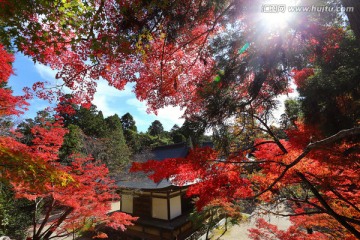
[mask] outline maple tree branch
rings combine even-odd
[[[70,207],[57,219],[56,224],[49,228],[49,232],[48,230],[46,234],[45,234],[43,238],[46,239],[48,239],[53,233],[61,224],[66,218],[73,210],[74,209]]]
[[[348,204],[352,207],[357,211],[360,212],[360,210],[357,206],[341,195],[341,193],[340,193],[330,186],[328,184],[326,187],[332,192],[341,200]],[[305,173],[315,178],[319,181],[321,182],[321,179],[315,175],[309,172],[307,172]]]
[[[100,64],[99,62],[95,64],[87,67],[84,69],[78,72],[69,79],[68,78],[66,82],[63,77],[64,83],[65,84],[60,85],[58,85],[63,87],[64,85],[67,86],[67,84],[73,80],[78,76],[83,73],[85,73],[89,70],[99,65]],[[69,86],[68,87],[71,89]]]
[[[261,145],[269,143],[277,143],[274,141],[265,141],[258,143],[250,147],[244,149],[243,151],[244,151],[248,150],[253,149]]]
[[[333,217],[344,227],[355,236],[359,239],[360,239],[360,232],[355,229],[355,227],[354,227],[348,223],[346,218],[338,214],[330,207],[326,201],[321,195],[315,187],[305,176],[305,175],[300,172],[295,173],[300,177],[300,178],[309,188],[314,195],[319,201],[323,207],[327,210],[327,213]]]
[[[93,18],[91,22],[89,34],[86,40],[89,40],[91,35],[92,38],[95,38],[94,31],[94,26],[97,19],[104,6],[105,2],[104,0],[101,0],[100,5],[98,9],[95,13]]]
[[[164,40],[164,42],[162,46],[162,52],[160,64],[160,83],[162,86],[163,78],[163,64],[165,51],[165,47],[167,39],[167,35]]]
[[[284,166],[286,166],[286,164],[282,162],[274,161],[270,160],[258,161],[251,161],[253,162],[247,161],[234,161],[218,160],[207,160],[209,161],[221,163],[236,164],[254,164],[269,163],[273,163],[278,164]]]
[[[339,216],[348,222],[350,222],[357,225],[360,225],[360,219],[347,217],[342,215],[339,215]]]
[[[294,161],[287,165],[286,166],[285,168],[277,178],[265,189],[259,193],[253,196],[252,198],[255,198],[260,196],[266,192],[272,189],[278,181],[280,181],[285,175],[289,169],[290,169],[299,163],[311,150],[315,149],[324,145],[330,144],[347,137],[360,134],[360,127],[356,127],[354,128],[342,130],[335,134],[329,137],[307,145],[307,146],[304,150]]]
[[[318,205],[312,202],[311,203],[308,199],[302,200],[304,199],[292,198],[287,198],[288,201],[296,202],[294,203],[297,204],[298,207],[301,207],[301,204],[299,203],[304,203],[312,206],[318,209],[318,210],[323,212],[326,213],[326,209],[325,209]]]
[[[218,17],[216,17],[212,26],[207,32],[202,44],[201,45],[200,50],[199,48],[198,53],[192,64],[188,67],[191,68],[194,64],[195,66],[196,61],[201,57],[201,53],[204,48],[205,45],[209,37],[211,32],[215,29],[216,24],[224,15],[234,4],[235,3],[231,3]]]
[[[278,138],[273,132],[270,128],[266,123],[265,121],[264,121],[259,117],[255,115],[252,116],[257,119],[262,125],[266,128],[266,132],[270,134],[270,135],[274,140],[275,142],[282,151],[285,154],[289,152],[286,149],[281,143]]]
[[[73,233],[76,233],[80,231],[80,229],[73,229],[72,232],[71,232],[70,233],[68,229],[64,228],[63,229],[62,227],[61,232],[57,232],[57,234],[53,236],[51,236],[48,238],[49,240],[52,239],[57,239],[63,237],[69,236],[71,233],[75,234]]]
[[[244,152],[251,149],[254,149],[259,146],[270,143],[275,143],[275,141],[265,141],[258,143],[254,145],[241,149],[241,152]],[[232,154],[236,154],[239,152],[232,151],[234,152],[229,152]]]
[[[356,211],[360,212],[360,210],[356,205],[352,203],[341,195],[339,192],[334,189],[330,187],[329,187],[331,192],[333,192],[337,197],[345,202],[355,209]]]
[[[55,203],[55,199],[53,198],[51,202],[51,204],[48,209],[44,218],[42,221],[42,223],[37,232],[36,235],[40,235],[41,233],[41,232],[45,226],[50,216],[50,214],[52,210]]]
[[[67,232],[61,235],[52,236],[47,239],[50,239],[59,238],[68,236],[72,233]]]
[[[220,19],[223,15],[224,16],[227,11],[233,6],[234,6],[234,2],[233,2],[227,7],[226,8],[223,12],[216,17],[213,23],[211,28],[209,29],[208,29],[197,36],[184,43],[180,44],[178,48],[177,48],[172,52],[169,54],[171,55],[178,51],[180,49],[191,43],[204,35],[207,35],[208,38],[209,33],[215,29],[216,24]]]
[[[38,202],[36,198],[35,200],[35,209],[33,217],[32,221],[33,219],[33,236],[36,236],[36,229],[37,225],[36,220],[36,214],[38,207],[38,206],[42,199],[40,197],[40,199]]]
[[[297,203],[304,203],[312,206],[318,209],[319,212],[325,213],[329,215],[330,215],[325,208],[322,207],[312,202],[311,202],[307,199],[304,200],[300,199],[287,198],[286,200],[291,201]],[[340,217],[347,221],[355,224],[360,225],[360,219],[347,217],[342,215],[338,214]],[[301,206],[300,204],[299,207]],[[306,215],[305,213],[304,215]]]
[[[320,210],[319,211],[315,211],[307,212],[299,213],[287,214],[283,214],[270,211],[267,211],[271,214],[284,217],[300,216],[302,216],[319,214],[323,214],[327,212],[325,212]]]

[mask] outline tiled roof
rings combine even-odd
[[[116,181],[118,186],[122,188],[137,189],[160,189],[168,187],[174,185],[168,180],[164,179],[158,183],[154,183],[151,179],[149,179],[147,175],[142,172],[132,173],[127,172],[124,176],[119,176]],[[135,161],[143,162],[149,160],[156,160],[161,161],[167,158],[177,158],[184,157],[188,154],[189,148],[185,143],[178,143],[180,144],[175,144],[157,147],[153,149],[150,153],[140,154],[135,157]]]
[[[189,147],[185,144],[187,143],[177,143],[179,144],[175,144],[157,147],[152,150],[152,152],[154,155],[154,156],[153,160],[159,160],[159,161],[163,160],[167,158],[177,158],[186,157],[188,153],[189,149]]]

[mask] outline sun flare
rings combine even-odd
[[[274,0],[267,0],[262,2],[261,8],[261,12],[259,14],[259,18],[261,22],[261,26],[266,30],[270,31],[283,29],[287,27],[294,16],[292,13],[288,12],[288,6],[291,5],[295,5],[297,1]]]

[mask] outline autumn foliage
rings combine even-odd
[[[28,187],[13,182],[18,197],[23,197],[34,200],[35,202],[48,201],[44,219],[38,226],[34,225],[34,230],[33,239],[49,238],[53,234],[60,236],[65,236],[73,231],[77,231],[83,227],[84,223],[103,223],[115,229],[125,230],[125,226],[130,225],[137,219],[124,213],[115,213],[108,215],[110,208],[110,202],[119,199],[113,192],[115,191],[113,184],[107,177],[108,171],[105,165],[98,163],[86,158],[77,158],[75,155],[73,161],[69,166],[64,166],[54,162],[56,169],[68,175],[70,179],[68,183],[56,185],[50,182],[46,183],[44,187],[39,189],[30,191]],[[49,218],[55,214],[59,214],[59,218]]]
[[[186,158],[174,159],[167,159],[163,161],[150,160],[145,163],[134,163],[131,170],[134,171],[138,171],[151,172],[156,169],[154,173],[148,176],[156,182],[158,182],[165,178],[169,179],[177,185],[190,185],[187,194],[189,196],[199,196],[199,200],[196,204],[199,210],[215,200],[225,204],[231,202],[235,197],[244,198],[251,195],[252,191],[250,187],[250,183],[247,179],[239,178],[238,174],[241,168],[240,166],[217,162],[218,153],[214,150],[210,148],[197,148],[190,151],[190,152]]]
[[[90,221],[94,224],[100,222],[116,229],[125,230],[126,225],[131,225],[135,218],[123,213],[115,213],[108,215],[111,201],[117,200],[113,183],[107,176],[108,170],[104,164],[96,162],[91,158],[78,157],[74,156],[70,165],[64,165],[59,162],[59,150],[63,143],[63,139],[67,131],[63,126],[61,119],[57,117],[51,122],[43,119],[40,124],[31,128],[32,142],[28,145],[20,142],[21,133],[13,131],[6,136],[0,136],[0,180],[9,181],[12,185],[17,198],[25,198],[35,202],[35,214],[40,203],[46,206],[45,214],[39,225],[35,220],[31,239],[47,239],[51,236],[66,236],[71,232],[80,230],[86,222]],[[1,95],[1,117],[21,114],[19,107],[26,105],[23,97],[12,96],[12,89],[0,88]],[[0,44],[1,76],[1,83],[4,87],[13,71],[11,65],[13,58]]]
[[[13,96],[11,89],[7,88],[6,85],[11,74],[13,74],[13,70],[11,65],[14,61],[14,57],[4,49],[3,44],[2,46],[0,42],[0,64],[1,62],[0,71],[0,116],[11,115],[15,114],[20,115],[19,108],[24,108],[27,104],[24,98],[17,96]]]
[[[359,39],[341,25],[332,13],[321,16],[298,14],[294,23],[284,30],[279,28],[272,32],[264,29],[254,7],[262,1],[203,1],[199,0],[173,1],[33,1],[30,9],[27,2],[19,0],[16,6],[10,1],[1,1],[0,20],[6,27],[0,29],[0,40],[5,47],[14,47],[34,60],[57,70],[58,85],[68,87],[73,93],[68,105],[59,106],[59,110],[69,110],[71,104],[89,105],[96,91],[97,80],[102,79],[121,91],[127,83],[136,83],[134,90],[138,98],[147,102],[150,111],[155,112],[166,105],[175,105],[184,108],[186,117],[193,121],[200,120],[217,135],[220,143],[217,151],[207,148],[195,148],[184,158],[135,164],[131,170],[148,172],[155,182],[167,178],[179,185],[189,185],[188,195],[198,197],[198,211],[214,203],[224,202],[223,206],[234,206],[244,201],[255,201],[262,204],[283,202],[289,207],[292,225],[286,232],[259,220],[258,229],[250,231],[253,239],[315,239],[349,239],[360,238],[359,138]],[[111,181],[107,180],[105,167],[89,158],[74,157],[70,165],[59,165],[57,154],[65,133],[60,119],[31,129],[34,139],[30,147],[18,142],[16,136],[1,137],[1,157],[5,162],[1,167],[1,178],[12,179],[18,195],[37,201],[44,198],[51,203],[49,209],[61,206],[64,211],[52,226],[74,228],[85,218],[92,216],[122,230],[133,218],[117,213],[106,219],[106,201],[110,199]],[[277,97],[291,92],[292,80],[300,94],[299,105],[304,114],[285,130],[271,125],[271,115],[278,106]],[[12,96],[12,92],[4,86],[12,72],[13,57],[0,45],[0,115],[5,116],[19,113],[19,107],[26,105],[22,98]],[[39,82],[32,87],[38,97],[53,100],[65,100],[60,88],[46,91],[46,84]],[[38,239],[53,233],[53,228],[46,230],[44,222],[32,235]],[[67,224],[62,217],[72,219]],[[244,118],[243,122],[233,120]],[[356,29],[353,22],[350,27]]]
[[[273,126],[269,126],[267,115],[271,106],[271,98],[280,93],[271,85],[272,81],[276,82],[275,86],[281,85],[281,78],[276,78],[273,72],[249,73],[243,82],[228,82],[224,73],[219,73],[218,77],[222,82],[202,88],[195,104],[201,105],[200,116],[207,118],[212,126],[221,126],[220,120],[230,116],[237,116],[236,110],[254,121],[251,127],[263,132],[262,136],[250,143],[250,147],[237,148],[232,145],[232,152],[217,152],[206,149],[193,149],[186,159],[169,159],[162,162],[151,161],[138,165],[134,165],[133,169],[148,172],[155,170],[150,176],[155,181],[167,178],[181,185],[196,183],[189,187],[188,194],[198,197],[197,204],[198,209],[202,209],[216,199],[224,202],[235,203],[256,199],[264,204],[284,203],[292,210],[284,216],[289,216],[293,225],[287,230],[283,231],[263,220],[259,220],[257,228],[250,231],[250,236],[254,239],[301,239],[305,238],[316,239],[355,239],[360,237],[359,232],[360,217],[359,206],[360,199],[358,167],[359,154],[357,137],[359,133],[358,122],[353,122],[348,128],[331,135],[324,133],[321,119],[316,125],[309,124],[304,120],[296,122],[279,137]],[[334,60],[342,42],[346,41],[344,32],[331,27],[317,26],[317,32],[308,28],[302,34],[310,39],[299,46],[304,51],[308,51],[308,60],[315,66],[325,66],[329,65],[333,67],[322,71],[332,71],[342,65]],[[311,77],[322,72],[314,67],[306,67],[292,70],[296,86],[300,89],[316,84]],[[250,130],[244,127],[239,135]],[[243,102],[247,100],[252,103],[248,106]],[[288,87],[282,92],[291,91]],[[274,214],[282,213],[268,210]],[[254,90],[259,91],[254,95]]]

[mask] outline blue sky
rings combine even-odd
[[[97,91],[95,95],[93,103],[97,106],[98,110],[102,111],[105,117],[117,114],[121,117],[123,115],[128,112],[134,117],[139,131],[146,132],[151,123],[155,120],[159,120],[163,125],[165,130],[170,130],[175,123],[181,126],[184,121],[181,117],[183,112],[177,107],[167,107],[158,111],[158,115],[146,113],[146,103],[137,100],[135,94],[132,92],[133,84],[127,84],[124,90],[120,91],[108,85],[106,81],[100,80],[98,83]],[[55,82],[55,77],[56,71],[52,70],[50,67],[39,64],[35,64],[31,59],[19,53],[18,52],[15,56],[14,69],[15,75],[11,76],[9,83],[13,90],[15,95],[23,95],[22,89],[25,87],[31,87],[34,82],[43,81]],[[18,119],[14,120],[18,123],[27,118],[32,118],[36,116],[36,112],[44,109],[50,104],[46,101],[35,98],[29,101],[30,105],[29,110]],[[283,101],[289,97],[297,97],[299,93],[295,92],[288,95],[282,95],[277,98],[280,103],[277,110],[273,113],[275,118],[279,119],[281,114],[284,112],[284,106]],[[211,134],[210,129],[207,134]],[[276,124],[277,120],[272,123]]]
[[[158,115],[150,114],[146,114],[146,103],[138,101],[132,90],[133,85],[127,84],[124,90],[120,91],[108,85],[106,81],[100,80],[98,83],[97,91],[95,95],[93,103],[97,106],[98,110],[102,111],[105,117],[115,114],[121,116],[128,112],[134,117],[139,131],[145,132],[154,120],[159,120],[163,125],[165,130],[170,130],[175,123],[181,126],[184,120],[180,118],[182,115],[182,111],[177,107],[167,107],[158,111]],[[29,58],[19,53],[15,55],[14,69],[15,75],[11,76],[9,81],[9,85],[13,90],[15,95],[23,95],[22,89],[25,87],[31,87],[34,82],[43,81],[55,82],[55,76],[56,72],[49,67],[40,64],[36,64]],[[27,118],[33,118],[36,114],[36,112],[42,110],[50,104],[48,102],[38,99],[33,99],[29,101],[30,105],[29,110],[16,121],[21,121]]]

